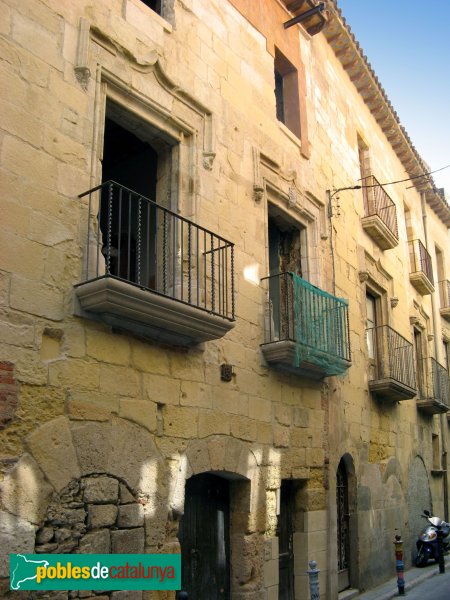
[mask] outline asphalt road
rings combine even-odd
[[[447,565],[445,574],[439,574],[434,576],[409,590],[406,586],[405,600],[450,600],[450,570]]]

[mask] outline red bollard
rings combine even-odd
[[[396,565],[398,591],[399,596],[405,595],[404,565],[403,556],[404,556],[403,549],[403,540],[401,539],[401,535],[395,535],[394,543],[395,547]]]

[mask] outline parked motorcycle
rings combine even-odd
[[[450,523],[447,523],[438,517],[432,516],[429,511],[425,510],[422,517],[427,519],[429,524],[424,527],[420,533],[416,545],[418,552],[415,562],[417,567],[424,567],[431,558],[438,562],[439,557],[438,548],[438,532],[441,531],[442,535],[443,553],[448,552],[450,547]]]

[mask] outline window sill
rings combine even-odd
[[[173,33],[173,25],[149,7],[147,6],[139,0],[127,0],[123,18],[131,25],[144,32],[148,31],[148,27],[146,21],[149,19],[163,28],[166,33]]]
[[[278,120],[278,124],[281,131],[298,147],[300,151],[302,150],[302,146],[301,139],[286,126],[283,122],[279,121]]]
[[[446,471],[443,469],[431,469],[431,474],[434,476],[443,476]]]

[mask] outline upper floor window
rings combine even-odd
[[[158,14],[161,15],[162,13],[162,4],[163,0],[141,0],[143,3]]]
[[[275,85],[276,115],[278,120],[288,127],[296,136],[300,138],[301,131],[300,122],[300,104],[298,74],[297,69],[290,62],[278,49],[275,49],[274,72]]]

